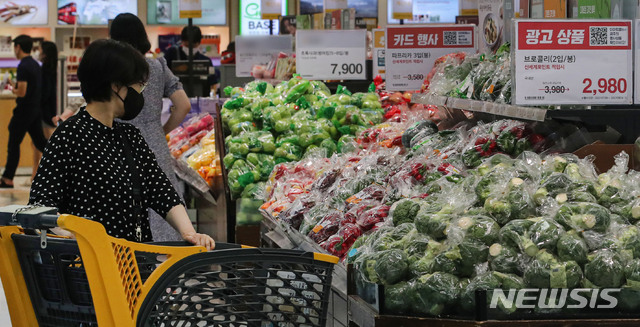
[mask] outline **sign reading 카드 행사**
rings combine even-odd
[[[455,52],[466,52],[472,54],[477,52],[477,43],[475,39],[475,25],[440,25],[434,26],[387,27],[386,32],[385,68],[386,86],[389,91],[416,91],[420,90],[425,77],[434,65],[436,59],[444,55]]]

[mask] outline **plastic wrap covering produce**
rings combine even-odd
[[[227,153],[223,161],[228,172],[228,182],[234,197],[256,196],[256,192],[251,191],[245,192],[246,188],[253,190],[265,183],[275,165],[288,162],[296,162],[304,158],[330,157],[334,154],[342,151],[345,146],[349,148],[352,140],[363,131],[384,121],[384,112],[374,85],[372,92],[353,94],[340,85],[336,94],[332,94],[323,82],[303,80],[298,76],[274,86],[258,81],[249,83],[243,88],[225,87],[225,93],[231,98],[225,102],[221,111],[223,125],[230,133],[225,142]]]
[[[398,314],[433,316],[474,313],[475,291],[483,289],[624,287],[619,297],[625,306],[635,310],[640,309],[640,300],[634,292],[640,289],[640,228],[638,222],[639,172],[627,171],[628,155],[622,153],[616,156],[616,165],[606,172],[598,175],[590,157],[580,159],[570,154],[540,155],[530,151],[521,152],[515,159],[503,153],[480,158],[474,169],[464,164],[464,150],[482,134],[473,130],[429,131],[415,141],[419,124],[409,122],[406,132],[412,134],[400,139],[413,147],[376,147],[375,151],[356,144],[354,151],[319,160],[312,159],[278,165],[267,183],[264,209],[277,219],[289,224],[331,253],[353,264],[359,278],[365,281],[385,285],[385,309]],[[478,126],[504,151],[526,135],[528,127],[511,121]],[[501,303],[498,308],[508,314],[515,312],[515,307]],[[431,129],[429,123],[419,128]]]
[[[510,104],[511,96],[510,46],[507,42],[493,55],[488,56],[484,54],[472,55],[465,55],[461,53],[450,54],[437,59],[431,71],[423,83],[422,92],[432,95],[446,96]]]
[[[176,159],[183,160],[194,170],[211,186],[215,177],[221,175],[221,167],[216,150],[214,124],[214,118],[210,115],[205,113],[193,117],[166,135],[167,142],[172,155]]]
[[[536,213],[532,195],[535,190],[531,183],[525,184],[523,179],[516,178],[518,170],[537,176],[542,174],[528,171],[538,169],[543,161],[537,156],[530,163],[517,161],[505,155],[495,156],[480,166],[479,173],[468,174],[461,153],[475,134],[462,128],[439,132],[437,125],[421,116],[410,116],[414,119],[402,123],[386,122],[365,130],[355,139],[343,136],[338,143],[338,154],[329,158],[313,154],[296,163],[285,163],[277,165],[270,176],[265,189],[266,203],[261,207],[267,214],[288,224],[335,255],[345,257],[346,251],[360,235],[369,233],[384,224],[400,225],[404,222],[413,222],[420,233],[437,240],[446,239],[448,225],[462,214],[468,215],[464,225],[476,234],[482,233],[469,221],[492,225],[492,234],[496,236],[500,226],[495,221],[503,222]],[[523,130],[530,128],[514,121],[502,121],[489,125],[481,125],[482,130],[494,126],[496,131],[507,131],[506,127]],[[485,238],[478,236],[486,251],[497,240],[489,236]],[[470,212],[466,212],[467,208],[481,201],[482,205]],[[500,203],[508,208],[506,214],[500,211]],[[474,268],[466,265],[465,270],[470,271]],[[499,192],[509,190],[504,196]],[[511,171],[506,168],[518,166]],[[345,229],[349,237],[344,237]]]

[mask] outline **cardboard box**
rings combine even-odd
[[[594,164],[599,174],[606,172],[616,163],[614,157],[621,152],[624,151],[629,155],[629,169],[640,170],[640,154],[635,148],[635,144],[605,144],[600,141],[598,141],[583,147],[573,152],[574,154],[581,158],[591,155],[595,156]]]
[[[544,0],[544,18],[554,19],[555,18],[567,18],[567,5],[566,0]]]
[[[578,14],[577,18],[582,19],[607,19],[611,18],[611,0],[578,0]]]

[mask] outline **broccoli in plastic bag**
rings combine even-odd
[[[560,236],[557,242],[556,246],[559,259],[564,261],[568,261],[572,260],[577,262],[579,264],[583,264],[587,262],[587,257],[589,249],[584,239],[576,232],[576,231],[572,230]]]
[[[620,287],[624,282],[625,275],[624,274],[625,261],[621,255],[609,249],[602,249],[588,255],[588,263],[585,264],[584,269],[584,274],[585,278],[584,283],[584,287],[599,288],[611,288]]]
[[[610,214],[607,209],[597,204],[582,202],[578,202],[576,203],[566,203],[561,206],[555,217],[556,221],[557,221],[567,228],[571,228],[579,231],[588,230],[590,229],[599,232],[603,232],[608,229],[610,222]]]
[[[582,271],[579,265],[574,261],[568,261],[564,262],[560,261],[552,254],[545,250],[541,250],[536,255],[534,260],[526,267],[524,274],[524,281],[528,286],[540,288],[574,288],[579,286],[582,278]]]
[[[490,246],[489,251],[489,255],[488,259],[491,270],[498,272],[507,273],[511,273],[516,274],[521,273],[521,269],[520,260],[518,252],[515,248],[497,243],[495,243]]]
[[[443,272],[438,272],[421,276],[413,281],[411,289],[407,297],[408,302],[410,303],[414,312],[434,316],[439,316],[448,308],[455,304],[459,294],[459,289],[458,287],[459,279],[453,275]]]
[[[409,270],[407,254],[402,251],[403,250],[393,249],[377,253],[378,259],[375,264],[374,269],[378,278],[379,282],[385,285],[391,285],[400,282],[407,276]]]

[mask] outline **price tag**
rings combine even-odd
[[[372,31],[374,40],[373,41],[373,63],[374,77],[380,75],[385,80],[385,41],[386,41],[384,29],[373,29]]]
[[[282,0],[261,0],[260,7],[261,14],[261,18],[269,20],[274,19],[279,19],[279,16],[282,15]]]
[[[236,77],[252,77],[251,72],[254,65],[266,65],[277,55],[281,52],[288,53],[292,53],[292,43],[293,39],[291,35],[275,35],[259,36],[236,36],[235,40],[236,44]]]
[[[513,74],[515,89],[514,104],[523,105],[600,104],[632,104],[632,74],[631,21],[591,20],[524,20],[515,22],[515,60]]]
[[[441,25],[437,26],[386,27],[386,50],[385,54],[386,82],[387,89],[391,91],[419,91],[425,78],[433,66],[435,60],[444,55],[455,52],[466,52],[471,54],[477,52],[475,25]]]
[[[362,80],[366,78],[365,70],[366,48],[366,30],[298,30],[296,34],[296,63],[297,71],[304,79],[327,80]]]
[[[201,0],[179,0],[179,18],[202,18],[202,9]]]

